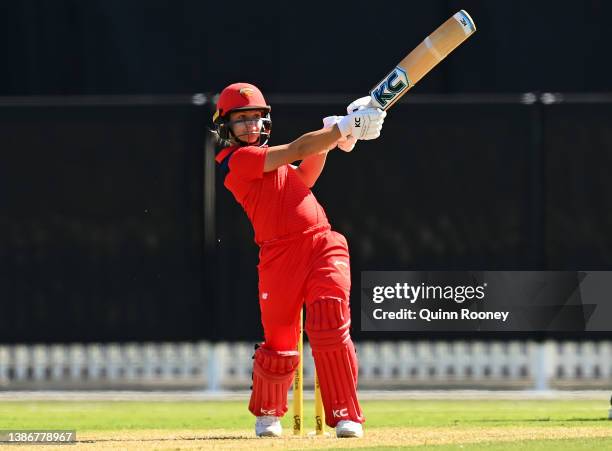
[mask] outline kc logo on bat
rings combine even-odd
[[[411,86],[410,81],[406,73],[400,66],[394,68],[392,72],[387,75],[370,93],[373,99],[377,102],[379,107],[383,109],[404,91]]]

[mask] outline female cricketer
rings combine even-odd
[[[254,228],[256,242],[260,247],[258,268],[259,282],[259,301],[265,341],[254,352],[253,385],[249,409],[256,417],[256,435],[277,437],[282,434],[280,419],[287,411],[287,397],[299,359],[296,349],[300,328],[299,322],[301,309],[306,306],[305,330],[308,336],[318,375],[327,425],[336,428],[337,437],[362,437],[364,417],[357,398],[358,365],[354,347],[349,334],[350,320],[349,294],[350,290],[350,266],[347,242],[342,235],[332,230],[324,211],[310,190],[322,171],[328,152],[337,146],[346,151],[352,150],[356,141],[374,139],[379,136],[386,113],[379,109],[365,108],[368,98],[360,99],[349,106],[349,111],[357,110],[345,116],[331,116],[324,119],[324,128],[307,133],[289,144],[267,147],[271,129],[270,109],[258,87],[245,83],[236,83],[228,86],[220,94],[213,120],[216,132],[228,145],[217,154],[216,160],[225,172],[224,184],[244,209]],[[301,159],[299,166],[291,164]]]

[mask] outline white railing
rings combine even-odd
[[[360,385],[361,389],[426,388],[521,388],[545,390],[549,388],[609,388],[612,382],[612,341],[588,342],[550,341],[542,343],[523,341],[491,342],[475,341],[401,341],[397,342],[362,342],[356,344],[360,367]],[[42,345],[0,345],[0,389],[108,388],[235,390],[248,389],[251,383],[253,345],[245,343],[154,343]],[[305,343],[304,373],[306,386],[311,385],[314,368],[309,345]]]

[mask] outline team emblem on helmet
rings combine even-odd
[[[254,93],[252,88],[244,87],[240,89],[239,92],[243,97],[247,98],[252,96],[253,94]]]

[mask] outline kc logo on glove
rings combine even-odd
[[[357,117],[356,116],[354,120],[355,123],[355,127],[360,127],[360,119],[362,118]]]

